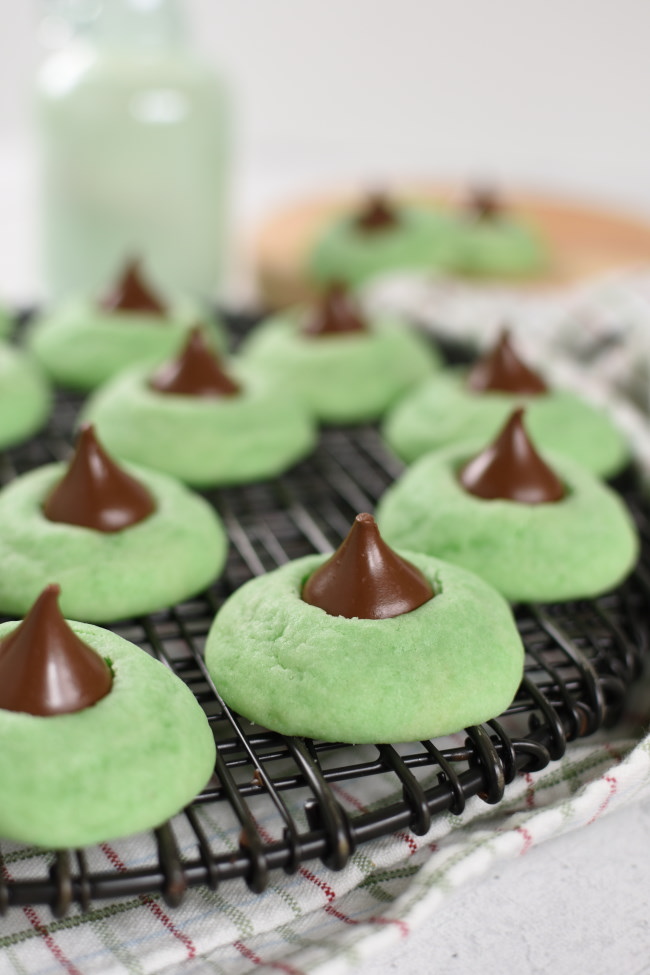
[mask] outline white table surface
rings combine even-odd
[[[616,812],[582,830],[559,837],[529,851],[523,858],[500,865],[483,880],[452,895],[428,922],[382,957],[375,957],[355,970],[355,975],[384,975],[415,972],[448,975],[519,973],[525,975],[639,975],[650,972],[650,802],[645,801]]]

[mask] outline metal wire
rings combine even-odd
[[[470,795],[498,804],[509,781],[519,772],[538,770],[563,755],[568,743],[618,719],[627,687],[637,678],[648,643],[648,602],[650,598],[650,522],[631,489],[626,493],[639,523],[645,549],[638,570],[620,590],[601,599],[546,606],[519,606],[516,619],[527,650],[524,681],[508,713],[451,741],[357,748],[285,737],[253,727],[231,711],[220,698],[203,663],[203,645],[216,609],[243,582],[299,556],[335,548],[359,510],[372,510],[383,491],[399,472],[399,464],[386,450],[375,428],[364,427],[324,431],[316,454],[278,481],[207,493],[225,521],[232,545],[224,579],[195,599],[150,616],[121,622],[113,629],[154,655],[186,682],[205,710],[217,740],[216,776],[185,812],[155,831],[150,862],[118,872],[89,868],[90,851],[58,851],[40,879],[20,880],[0,871],[0,914],[12,905],[49,904],[56,916],[63,916],[75,902],[85,911],[99,898],[161,893],[171,907],[180,903],[187,889],[202,884],[212,887],[242,877],[253,891],[262,892],[274,870],[294,871],[316,857],[332,869],[343,869],[357,845],[397,830],[426,833],[434,816],[446,810],[459,815]],[[69,456],[70,434],[77,407],[74,397],[62,397],[46,434],[4,457],[0,474],[4,481],[38,465]],[[241,827],[238,848],[215,849],[202,824],[201,811],[229,809]],[[380,799],[366,805],[364,782],[379,778],[388,784]],[[259,826],[253,806],[261,796],[270,804],[274,822]],[[180,830],[192,838],[179,853]],[[302,815],[286,798],[299,796]]]

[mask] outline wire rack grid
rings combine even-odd
[[[643,539],[643,556],[634,574],[620,589],[598,600],[548,605],[521,605],[515,612],[526,649],[525,675],[513,704],[503,716],[445,740],[358,747],[284,737],[251,725],[224,705],[203,663],[203,645],[215,612],[231,592],[247,580],[305,554],[330,551],[344,538],[356,513],[371,510],[402,467],[385,448],[375,427],[366,426],[323,431],[316,454],[278,480],[206,493],[224,520],[232,544],[224,578],[194,599],[149,616],[122,622],[113,629],[159,659],[185,681],[206,711],[217,742],[216,772],[202,793],[183,812],[142,839],[143,853],[139,867],[116,871],[102,868],[92,850],[60,850],[43,857],[42,877],[23,879],[12,876],[12,866],[22,851],[0,849],[0,913],[12,905],[49,904],[55,916],[64,916],[75,902],[86,911],[96,899],[161,893],[169,906],[178,906],[188,888],[203,884],[212,887],[242,877],[253,892],[263,892],[273,871],[295,872],[304,862],[318,858],[332,870],[342,870],[359,844],[401,829],[425,835],[434,816],[447,810],[460,815],[468,798],[478,794],[486,803],[498,803],[515,774],[540,769],[563,755],[568,743],[618,721],[628,687],[637,679],[648,643],[648,601],[650,594],[650,521],[630,482],[623,486]],[[40,464],[68,458],[79,399],[62,395],[46,432],[28,444],[3,456],[0,468],[3,483]],[[227,814],[239,829],[236,846],[208,825]]]

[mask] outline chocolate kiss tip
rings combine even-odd
[[[385,619],[405,614],[415,609],[432,598],[435,594],[428,581],[414,565],[403,559],[386,544],[381,537],[374,519],[369,513],[358,514],[348,535],[336,552],[307,579],[302,592],[302,600],[334,616],[368,619]]]
[[[374,192],[367,196],[357,214],[354,222],[356,227],[365,232],[371,232],[392,228],[399,222],[397,212],[386,194],[379,192]]]
[[[0,642],[0,708],[40,716],[48,716],[73,713],[95,704],[110,692],[113,680],[111,670],[103,658],[77,636],[63,617],[58,606],[60,587],[56,584],[50,584],[43,590],[22,622]]]
[[[195,327],[190,332],[186,342],[179,356],[174,360],[163,365],[150,379],[149,387],[161,393],[192,396],[197,397],[216,398],[234,396],[241,392],[241,386],[225,373],[215,352],[207,345],[200,327]]]
[[[34,604],[33,610],[36,605],[40,603],[51,602],[55,604],[58,608],[58,601],[62,587],[57,583],[50,583],[44,587],[44,588]]]
[[[469,493],[485,500],[503,499],[530,505],[560,501],[565,495],[563,484],[554,472],[539,455],[530,440],[523,425],[524,410],[520,408],[513,412],[495,441],[465,465],[459,475],[460,484]]]
[[[92,424],[84,423],[78,436],[75,452],[66,472],[47,497],[43,505],[43,514],[51,521],[69,524],[108,533],[120,531],[142,521],[155,511],[155,502],[145,486],[121,468],[104,450],[97,438]]]
[[[522,395],[539,395],[547,392],[548,388],[540,376],[523,363],[516,353],[511,342],[509,330],[504,328],[501,332],[496,345],[480,358],[471,369],[467,377],[467,387],[474,392],[504,392]]]
[[[368,332],[368,326],[356,304],[343,285],[339,283],[332,283],[323,295],[311,316],[303,327],[303,334],[311,336],[336,335],[351,333]]]
[[[480,220],[490,220],[500,215],[503,210],[503,204],[499,194],[494,187],[487,185],[479,185],[471,188],[467,202],[467,209],[470,215]]]

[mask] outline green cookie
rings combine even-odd
[[[606,413],[570,392],[558,390],[536,396],[524,396],[500,392],[474,393],[465,388],[465,372],[454,371],[436,376],[403,399],[386,419],[382,433],[393,451],[408,463],[432,450],[462,442],[475,441],[479,447],[494,438],[515,408],[522,405],[526,406],[526,425],[532,440],[538,447],[562,453],[577,461],[600,477],[610,477],[619,472],[630,460],[630,452],[623,435],[613,424]]]
[[[295,311],[277,315],[260,325],[251,335],[242,348],[243,359],[254,362],[282,381],[288,388],[292,389],[323,422],[338,424],[357,423],[375,420],[398,401],[405,392],[421,382],[441,367],[441,359],[431,342],[405,323],[387,319],[373,322],[370,332],[312,336],[301,334],[301,312]]]
[[[507,604],[491,587],[464,570],[429,557],[400,552],[423,572],[437,595],[417,609],[397,617],[378,620],[335,617],[301,599],[302,584],[328,556],[307,556],[245,584],[221,607],[208,636],[205,660],[217,687],[227,703],[250,720],[282,733],[355,743],[414,741],[451,733],[497,716],[511,703],[523,673],[523,646]]]
[[[39,468],[14,480],[0,492],[0,559],[4,568],[0,576],[0,612],[6,615],[24,615],[47,584],[54,582],[61,584],[61,611],[66,617],[96,622],[108,622],[158,610],[195,594],[213,581],[224,566],[228,543],[222,525],[209,504],[170,478],[139,468],[128,468],[152,493],[158,508],[145,520],[120,531],[109,533],[48,520],[42,512],[43,501],[67,468],[62,463]]]
[[[51,395],[48,384],[37,364],[24,352],[0,341],[0,449],[12,446],[27,439],[35,433],[46,423],[51,407]]]
[[[333,221],[315,241],[307,258],[307,272],[315,282],[324,283],[336,282],[355,286],[384,273],[402,270],[426,270],[447,269],[455,265],[457,260],[457,223],[452,217],[429,208],[409,206],[399,209],[399,225],[370,232],[357,228],[354,216],[346,216]]]
[[[463,274],[490,277],[518,277],[533,276],[546,270],[549,263],[549,255],[545,244],[536,232],[526,224],[504,215],[485,219],[468,219],[459,221],[455,270]]]
[[[83,418],[95,424],[102,442],[111,453],[172,475],[189,484],[203,487],[247,482],[277,476],[314,449],[317,435],[314,419],[294,394],[257,368],[232,360],[227,369],[242,385],[241,395],[212,398],[159,393],[148,386],[150,368],[138,367],[122,374],[91,397],[83,411]]]
[[[50,848],[81,847],[156,827],[191,801],[207,782],[214,766],[215,743],[204,713],[189,689],[172,672],[135,645],[110,632],[94,626],[71,622],[73,632],[111,662],[115,678],[110,693],[96,704],[77,713],[43,717],[0,709],[0,781],[3,787],[0,808],[0,837]],[[8,635],[18,624],[11,622],[0,625],[0,639]]]
[[[204,310],[190,302],[178,303],[166,318],[144,313],[127,312],[113,313],[103,311],[90,301],[78,299],[35,321],[27,332],[27,342],[35,357],[57,385],[83,391],[93,390],[128,366],[145,361],[156,363],[172,357],[182,348],[191,328],[200,323],[206,328],[216,348],[225,347],[225,334],[222,326],[205,320]]]
[[[457,482],[457,473],[474,452],[462,445],[426,455],[413,465],[383,495],[376,516],[381,533],[389,544],[418,550],[465,567],[485,579],[510,600],[544,602],[596,596],[620,583],[632,569],[638,556],[639,544],[634,525],[620,497],[577,463],[559,455],[544,456],[566,486],[566,496],[558,502],[529,505],[506,500],[484,500],[465,491]]]

